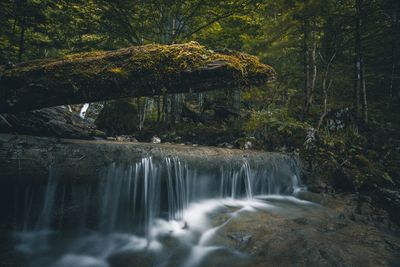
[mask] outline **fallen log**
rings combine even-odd
[[[131,47],[113,51],[104,51],[92,52],[69,55],[59,59],[48,59],[32,61],[19,64],[15,66],[0,66],[0,113],[34,110],[45,107],[92,102],[129,97],[151,96],[174,93],[197,92],[262,84],[274,78],[276,73],[270,66],[263,64],[255,57],[243,53],[230,51],[216,52],[209,50],[195,42],[185,44],[171,45],[150,45]]]

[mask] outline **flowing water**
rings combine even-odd
[[[219,168],[201,169],[186,163],[184,159],[170,156],[163,159],[143,158],[139,161],[128,165],[111,164],[101,171],[97,181],[92,183],[63,183],[58,180],[58,170],[55,165],[51,168],[46,186],[17,186],[15,193],[15,203],[15,217],[18,225],[13,235],[16,245],[16,249],[29,265],[34,267],[51,266],[61,267],[74,266],[80,267],[127,266],[213,266],[219,257],[223,257],[225,266],[245,265],[252,261],[250,256],[231,246],[225,246],[216,241],[217,234],[232,221],[247,214],[257,212],[292,212],[293,207],[306,206],[310,204],[293,197],[300,188],[299,174],[296,162],[292,160],[278,160],[261,165],[254,165],[244,159],[242,164],[237,166],[228,164]],[[241,233],[232,233],[232,238],[245,245],[251,237]]]

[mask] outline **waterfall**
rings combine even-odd
[[[37,223],[36,228],[41,229],[46,229],[50,227],[51,219],[52,217],[53,207],[55,200],[56,188],[57,190],[56,171],[52,168],[50,168],[48,182],[45,193],[45,196],[43,202],[42,211],[39,218]]]
[[[57,183],[57,171],[56,167],[51,168],[48,183],[45,188],[36,189],[32,188],[25,188],[25,203],[22,208],[23,226],[25,230],[34,224],[34,229],[69,227],[68,225],[93,228],[101,232],[108,233],[115,231],[141,233],[146,235],[156,218],[164,218],[170,220],[182,220],[185,209],[193,202],[209,199],[220,199],[224,198],[237,199],[244,198],[252,200],[255,196],[277,194],[290,195],[296,192],[299,186],[299,178],[296,163],[291,160],[277,160],[261,166],[253,165],[244,158],[241,165],[226,164],[218,169],[203,169],[190,165],[186,161],[175,156],[168,156],[162,159],[154,159],[150,157],[144,157],[138,162],[128,165],[111,164],[102,171],[97,183],[89,184],[65,184]],[[40,214],[32,214],[32,207],[33,197],[37,203],[40,195],[44,196],[41,200]]]
[[[293,197],[300,187],[299,172],[296,160],[288,156],[277,154],[257,161],[244,157],[239,157],[234,160],[218,161],[217,165],[212,159],[201,161],[167,155],[163,157],[146,156],[127,163],[114,162],[106,166],[89,181],[78,181],[71,177],[72,183],[61,179],[62,169],[55,165],[51,165],[47,182],[44,186],[30,185],[21,185],[16,187],[15,195],[15,217],[19,225],[14,234],[16,249],[30,260],[29,267],[49,266],[55,267],[74,266],[82,267],[93,266],[112,266],[114,259],[119,261],[145,258],[149,266],[163,266],[198,267],[206,256],[221,250],[230,251],[229,259],[233,262],[244,260],[240,253],[213,244],[214,238],[232,221],[248,212],[265,211],[276,211],[286,207],[287,203],[280,205],[278,201],[287,201],[300,205],[309,205]],[[131,266],[129,262],[125,263],[121,262],[122,266]]]

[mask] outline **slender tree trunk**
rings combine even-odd
[[[159,123],[161,118],[161,100],[160,96],[157,96],[156,100],[157,98],[157,123]]]
[[[20,62],[22,61],[22,57],[24,52],[25,36],[25,29],[26,31],[25,22],[25,15],[22,20],[21,25],[20,24],[21,30],[19,40],[18,57],[18,62]]]
[[[308,101],[310,85],[310,72],[309,57],[308,36],[308,26],[307,19],[304,19],[303,26],[303,57],[304,63],[303,61],[304,71],[304,102],[303,119],[305,118],[308,113]]]
[[[328,84],[330,71],[330,67],[333,62],[334,58],[336,57],[336,53],[334,53],[329,60],[326,65],[325,72],[323,75],[322,86],[322,90],[324,95],[324,99],[323,103],[324,109],[323,113],[320,118],[317,127],[317,129],[319,129],[325,117],[328,113],[328,92],[331,86],[332,86],[333,81],[331,78]]]
[[[168,113],[169,105],[168,96],[165,94],[164,93],[163,100],[163,127],[165,130],[168,126],[168,119],[169,117],[168,115],[169,111]]]
[[[354,114],[356,121],[360,121],[360,103],[361,105],[361,121],[365,126],[368,122],[368,113],[367,100],[366,85],[364,71],[364,63],[362,47],[361,35],[363,8],[363,0],[356,0],[356,8],[355,31],[355,78],[353,94],[354,96]]]
[[[363,22],[363,0],[356,0],[356,20],[355,43],[355,47],[356,67],[355,65],[356,71],[356,79],[354,91],[356,99],[355,100],[356,114],[356,118],[358,118],[360,100],[361,102],[361,109],[362,113],[361,116],[362,120],[362,124],[364,125],[368,124],[368,114],[367,97],[364,65],[364,61],[362,47],[361,34],[361,30]]]
[[[170,112],[170,120],[169,122],[171,125],[174,124],[175,120],[175,111],[176,101],[176,97],[175,99],[176,94],[174,94],[169,96],[170,102],[169,100],[170,106],[169,108]]]
[[[312,35],[313,43],[313,47],[312,49],[310,63],[312,67],[312,75],[309,92],[308,103],[308,108],[307,110],[308,114],[311,110],[311,108],[313,101],[315,88],[316,84],[317,74],[317,67],[316,56],[317,48],[316,29],[314,25],[314,29]]]
[[[234,111],[238,113],[240,112],[241,98],[241,90],[242,89],[238,88],[234,90],[233,95],[233,107]]]
[[[198,99],[199,113],[202,114],[204,109],[203,105],[204,103],[204,97],[203,93],[199,93],[198,95]]]
[[[315,20],[311,35],[312,43],[312,49],[310,54],[309,39],[308,41],[309,36],[309,32],[307,21],[304,21],[304,38],[303,43],[304,55],[304,60],[305,90],[305,97],[304,116],[306,116],[310,113],[313,100],[313,96],[315,89],[317,75],[316,52],[317,48],[316,29]]]
[[[362,117],[363,123],[364,125],[368,124],[368,114],[367,95],[366,87],[365,72],[365,68],[363,60],[361,62],[361,86],[362,106]]]
[[[399,52],[400,46],[400,13],[399,9],[400,5],[398,0],[393,0],[392,3],[391,25],[392,33],[391,31],[392,40],[391,63],[391,67],[390,90],[390,96],[393,98],[400,98],[400,74],[399,76],[400,68],[400,50]]]

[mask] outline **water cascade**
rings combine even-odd
[[[46,186],[28,185],[19,185],[15,187],[15,196],[17,200],[23,194],[23,203],[16,203],[14,210],[18,227],[14,233],[18,251],[30,259],[30,266],[200,266],[208,254],[226,250],[234,258],[247,259],[239,252],[210,244],[216,233],[240,213],[258,210],[271,210],[277,207],[265,200],[280,196],[290,200],[298,200],[292,197],[300,188],[299,173],[296,161],[291,158],[278,158],[262,164],[252,162],[244,157],[240,164],[227,164],[216,167],[201,168],[176,156],[167,156],[162,158],[147,156],[129,164],[111,163],[100,171],[96,182],[66,183],[59,179],[59,171],[57,166],[51,166]],[[217,223],[212,219],[219,214],[225,214],[224,220]]]

